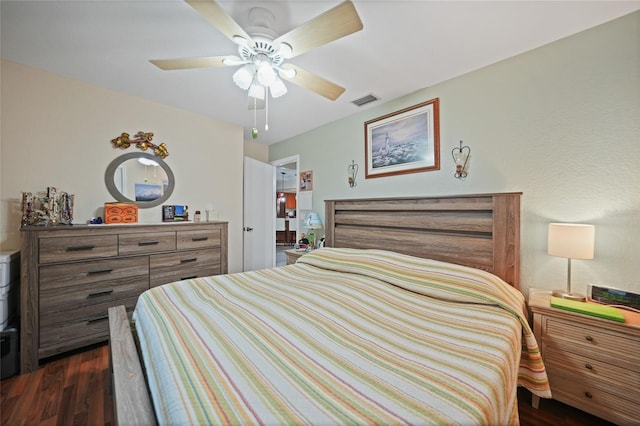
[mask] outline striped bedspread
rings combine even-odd
[[[311,424],[315,425],[346,424],[518,424],[516,386],[520,383],[545,398],[551,395],[538,349],[523,312],[524,300],[521,294],[493,275],[469,268],[382,251],[324,248],[301,257],[296,264],[271,269],[181,281],[150,289],[139,298],[134,317],[158,423],[172,425],[219,424]]]

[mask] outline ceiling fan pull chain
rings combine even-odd
[[[252,137],[254,140],[257,139],[258,135],[257,124],[257,98],[254,97],[254,126],[252,129]]]
[[[265,89],[265,131],[268,131],[268,108],[269,100],[268,102],[269,96],[269,89],[267,86]]]

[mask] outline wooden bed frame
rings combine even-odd
[[[520,232],[520,193],[496,193],[492,194],[433,197],[331,200],[325,201],[325,227],[326,247],[375,248],[389,250],[424,258],[429,258],[473,267],[491,272],[519,290]]]
[[[497,193],[489,194],[432,197],[325,200],[325,244],[329,247],[372,248],[389,250],[424,258],[430,258],[474,267],[492,272],[513,286],[519,289],[520,225],[520,193]],[[109,308],[110,351],[114,408],[114,423],[146,425],[157,423],[127,313],[123,305]]]

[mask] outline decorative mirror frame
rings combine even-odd
[[[105,184],[110,194],[119,202],[128,202],[137,204],[139,208],[149,208],[158,206],[165,202],[171,196],[175,186],[175,179],[173,173],[168,165],[161,159],[153,154],[141,152],[131,152],[120,156],[114,159],[107,168],[105,174]],[[117,168],[129,159],[146,158],[155,162],[164,170],[168,178],[168,185],[162,196],[152,201],[138,201],[132,200],[123,195],[116,187],[114,177]]]

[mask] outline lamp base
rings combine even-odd
[[[553,296],[576,301],[586,301],[586,297],[583,295],[578,293],[568,292],[565,290],[553,290],[552,294]]]

